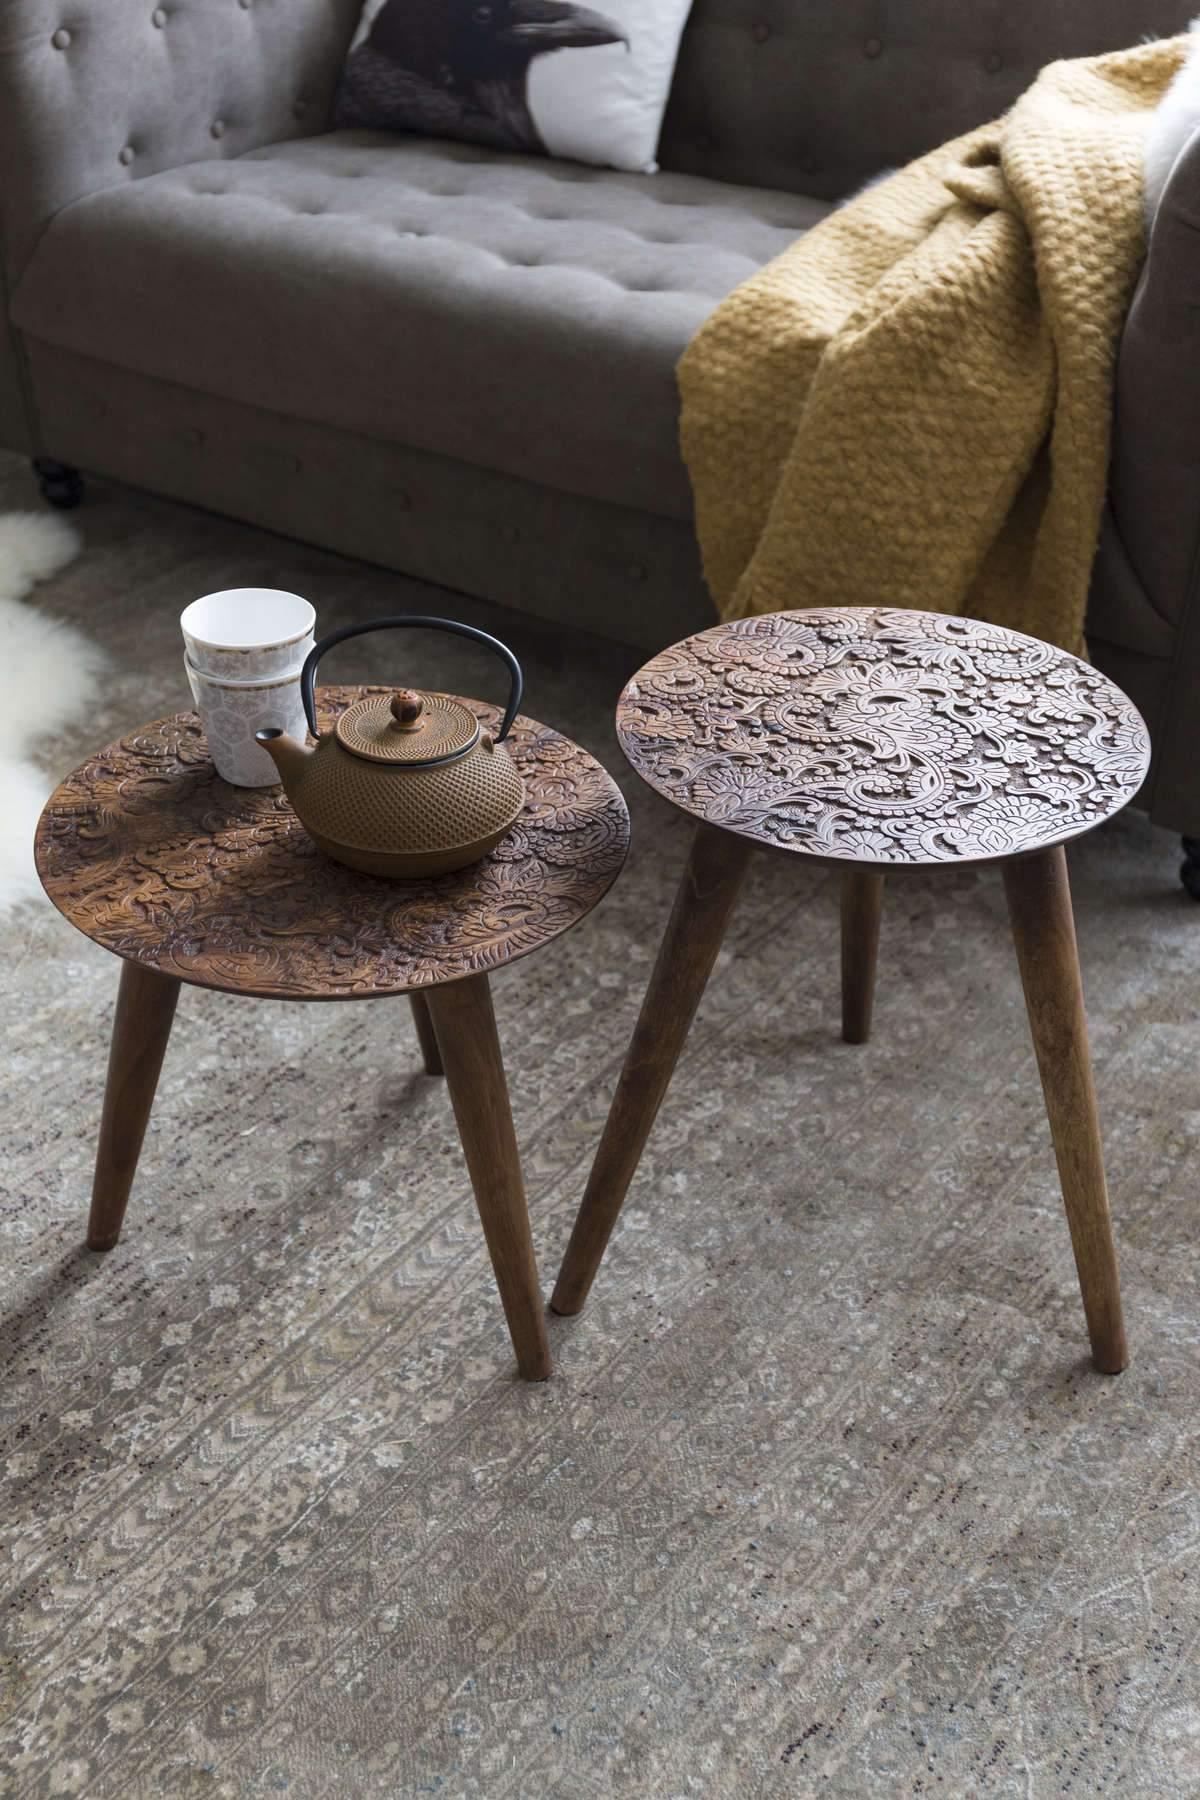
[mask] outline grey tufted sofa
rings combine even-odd
[[[695,0],[653,178],[434,142],[328,129],[334,85],[362,0],[4,0],[0,7],[0,442],[240,516],[459,588],[653,648],[710,620],[691,531],[689,489],[677,450],[674,361],[716,301],[864,179],[1002,110],[1045,62],[1181,29],[1198,0]],[[1200,684],[1200,614],[1195,589],[1197,432],[1182,410],[1167,343],[1195,342],[1194,304],[1177,274],[1200,219],[1200,151],[1173,180],[1124,349],[1112,504],[1094,583],[1093,651],[1148,712],[1160,753],[1145,798],[1159,820],[1200,837],[1194,717]],[[1183,511],[1168,520],[1156,495],[1165,483]]]

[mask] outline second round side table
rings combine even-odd
[[[697,821],[696,834],[551,1303],[556,1313],[575,1314],[585,1302],[717,955],[752,853],[761,846],[841,869],[843,1037],[854,1044],[868,1038],[885,877],[908,870],[1000,862],[1096,1369],[1119,1373],[1128,1360],[1063,843],[1097,826],[1132,800],[1147,773],[1150,746],[1143,720],[1119,689],[1084,662],[1022,634],[951,616],[882,609],[836,609],[766,615],[716,627],[676,645],[648,663],[627,686],[618,708],[618,730],[625,755],[647,783]]]
[[[606,893],[622,867],[628,847],[628,814],[617,786],[589,753],[551,729],[519,716],[507,744],[527,787],[524,813],[495,850],[468,869],[430,879],[391,882],[332,863],[308,838],[279,788],[235,789],[216,776],[198,718],[187,712],[154,722],[96,753],[54,792],[43,813],[35,842],[39,873],[51,901],[81,932],[122,959],[87,1238],[90,1248],[108,1251],[118,1240],[182,983],[252,997],[314,1002],[409,996],[427,1071],[447,1078],[474,1193],[522,1377],[541,1381],[551,1369],[542,1301],[488,974],[546,944],[579,922]],[[322,688],[317,701],[326,720],[376,689],[356,686]],[[492,709],[466,701],[487,724],[497,722]]]

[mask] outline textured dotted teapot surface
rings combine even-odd
[[[402,692],[410,701],[414,717],[410,728],[399,728],[395,714],[396,696],[371,697],[351,707],[337,720],[335,728],[338,741],[359,757],[390,764],[419,763],[457,755],[472,748],[480,734],[478,722],[468,708],[447,695]]]
[[[433,795],[417,773],[398,774],[384,765],[351,766],[349,758],[337,755],[331,747],[318,750],[289,796],[305,829],[336,855],[336,846],[389,857],[430,857],[462,847],[478,847],[479,855],[507,829],[522,808],[523,782],[503,746],[458,759],[437,771],[440,778]]]
[[[690,814],[771,845],[822,857],[878,865],[917,865],[999,858],[1065,840],[1094,827],[1133,799],[1148,770],[1150,747],[1145,723],[1122,691],[1088,664],[1043,642],[999,627],[945,615],[882,609],[837,609],[764,615],[708,630],[667,649],[636,674],[619,701],[618,732],[626,757],[647,782]]]
[[[433,855],[437,850],[483,842],[506,829],[521,809],[523,784],[505,747],[482,740],[455,760],[427,767],[406,767],[393,760],[371,760],[343,745],[338,734],[324,733],[314,753],[285,782],[288,796],[305,828],[324,841],[386,854]],[[457,709],[475,725],[474,714],[456,702]]]

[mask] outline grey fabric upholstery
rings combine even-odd
[[[11,275],[20,272],[48,220],[78,197],[110,187],[126,188],[157,171],[205,159],[218,160],[322,128],[330,112],[336,79],[363,0],[140,0],[3,0],[0,4],[0,159],[5,263]]]
[[[32,336],[106,362],[266,409],[287,402],[299,417],[478,464],[585,496],[688,519],[691,496],[678,453],[674,367],[686,344],[716,302],[828,210],[820,201],[666,174],[656,179],[444,142],[358,131],[272,146],[232,162],[194,164],[83,199],[58,217],[42,239],[13,298],[13,317]]]
[[[0,0],[0,288],[0,439],[654,649],[709,620],[675,440],[674,355],[719,296],[863,179],[1003,110],[1044,63],[1183,29],[1197,0],[744,0],[695,0],[660,147],[661,176],[628,177],[399,139],[323,135],[359,0]],[[1122,351],[1112,489],[1088,615],[1093,654],[1147,713],[1157,750],[1144,800],[1157,820],[1199,837],[1200,599],[1196,594],[1200,235],[1200,153],[1194,143],[1173,176]]]
[[[1195,595],[1197,549],[1200,543],[1200,362],[1196,349],[1198,288],[1197,245],[1200,234],[1200,130],[1182,152],[1169,179],[1153,228],[1151,249],[1126,324],[1118,367],[1115,444],[1109,478],[1113,518],[1156,615],[1171,628],[1181,625]],[[1176,529],[1162,529],[1169,520]]]
[[[1152,631],[1167,660],[1161,711],[1153,724],[1156,756],[1151,776],[1153,809],[1157,816],[1183,821],[1189,835],[1200,835],[1200,344],[1200,130],[1177,159],[1155,219],[1150,250],[1125,329],[1118,368],[1114,444],[1110,475],[1110,513],[1123,556],[1101,555],[1093,578],[1094,656],[1116,675],[1115,651],[1147,652]],[[1114,569],[1123,565],[1137,575],[1123,606],[1096,605],[1111,590]],[[1145,621],[1135,636],[1132,620]]]
[[[20,451],[31,452],[34,447],[23,375],[23,360],[19,336],[9,323],[3,280],[0,279],[0,390],[0,442]]]
[[[652,651],[713,622],[691,523],[583,498],[509,475],[213,396],[35,343],[30,351],[41,416],[54,419],[58,452],[66,461],[310,541],[550,620],[562,621]]]
[[[1170,35],[1184,29],[1198,9],[1197,0],[965,0],[696,0],[682,46],[658,157],[663,167],[741,183],[800,191],[827,198],[843,195],[882,168],[898,165],[1004,111],[1047,62],[1125,47],[1148,34]]]

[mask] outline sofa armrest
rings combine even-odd
[[[31,454],[34,449],[34,431],[28,407],[18,334],[9,323],[7,293],[2,267],[0,267],[0,448]]]
[[[95,0],[64,6],[61,0],[3,0],[0,4],[0,164],[4,183],[3,256],[11,291],[47,222],[62,208],[84,195],[170,167],[213,158],[237,156],[260,145],[325,130],[337,77],[362,0],[161,0]]]
[[[15,335],[8,326],[0,323],[0,448],[31,454],[34,448],[31,423],[22,388]]]
[[[1200,225],[1200,129],[1177,157],[1155,218],[1146,259],[1125,326],[1118,361],[1108,504],[1144,606],[1165,634],[1168,661],[1154,723],[1155,759],[1149,799],[1153,818],[1195,835],[1200,829],[1200,534]],[[1138,638],[1109,630],[1106,635],[1137,645]]]
[[[1194,601],[1200,534],[1200,233],[1200,133],[1195,132],[1174,164],[1154,223],[1147,256],[1125,326],[1118,361],[1110,493],[1113,514],[1129,558],[1154,610],[1177,630]]]

